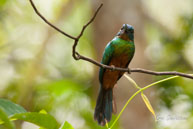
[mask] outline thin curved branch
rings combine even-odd
[[[83,26],[81,32],[80,33],[76,38],[74,42],[74,44],[72,48],[72,52],[73,50],[72,55],[75,60],[76,60],[80,59],[78,58],[80,57],[75,55],[79,55],[76,51],[76,47],[78,43],[79,40],[83,34],[86,28],[93,22],[101,8],[102,8],[103,4],[101,4],[96,11],[93,16],[88,22],[88,23]]]
[[[81,31],[78,37],[77,38],[77,39],[81,39],[80,38],[83,34],[86,28],[93,22],[101,8],[102,8],[103,4],[100,4],[100,5],[96,11],[95,12],[93,16],[88,22],[88,23],[83,26]]]
[[[88,23],[83,26],[81,31],[79,35],[76,37],[70,35],[61,30],[47,20],[44,16],[40,14],[35,5],[33,2],[33,0],[29,0],[34,10],[39,17],[46,23],[57,31],[61,33],[65,36],[66,36],[71,39],[74,40],[73,48],[72,48],[73,53],[72,55],[75,60],[84,60],[91,63],[103,68],[113,70],[121,71],[130,73],[137,72],[147,74],[159,76],[168,75],[175,75],[187,78],[193,79],[193,77],[192,75],[179,72],[173,71],[168,71],[160,72],[154,71],[138,68],[130,68],[132,69],[126,68],[122,68],[110,66],[102,64],[90,58],[84,56],[80,54],[76,51],[76,47],[78,44],[79,40],[82,36],[86,28],[93,22],[101,8],[102,8],[103,4],[100,5],[96,11],[93,16],[88,22]]]
[[[39,12],[34,3],[33,0],[29,0],[31,4],[31,5],[33,8],[36,14],[46,23],[57,31],[61,33],[67,37],[75,40],[76,38],[66,33],[57,27],[55,26],[51,23]]]

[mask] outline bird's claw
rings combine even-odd
[[[110,66],[112,67],[111,71],[114,71],[115,70],[115,66],[113,65]]]
[[[129,67],[127,73],[130,74],[131,74],[130,69]]]

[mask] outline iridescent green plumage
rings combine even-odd
[[[101,63],[104,64],[109,65],[110,62],[114,55],[115,56],[121,56],[121,54],[125,54],[128,55],[128,59],[127,62],[129,63],[133,57],[135,49],[134,42],[132,41],[127,41],[122,39],[118,37],[116,37],[109,43],[108,43],[105,49]],[[103,78],[103,74],[105,69],[101,68],[99,74],[99,79],[101,84],[102,84]]]
[[[134,30],[132,26],[125,24],[123,26],[117,35],[113,40],[109,42],[105,49],[101,63],[104,64],[112,66],[126,68],[129,64],[133,57],[135,51],[134,40],[133,41],[134,35]],[[96,104],[94,117],[98,122],[100,125],[104,125],[111,120],[112,112],[115,112],[115,102],[113,99],[113,88],[116,83],[124,73],[125,72],[117,71],[113,71],[101,68],[100,69],[99,74],[100,88],[99,95],[97,100],[97,104]]]

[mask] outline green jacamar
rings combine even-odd
[[[134,29],[131,25],[125,24],[124,24],[120,31],[119,31],[114,39],[108,43],[104,51],[103,56],[101,63],[107,65],[113,66],[116,67],[127,68],[134,55],[135,50],[134,39]],[[98,121],[99,124],[103,126],[108,122],[110,121],[112,116],[112,112],[115,113],[116,111],[116,106],[115,101],[113,95],[113,90],[114,86],[124,73],[124,72],[119,71],[115,71],[102,68],[100,68],[99,75],[100,88],[99,92],[95,109],[94,118],[94,119]]]

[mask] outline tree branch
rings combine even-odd
[[[34,3],[33,4],[33,0],[29,0],[36,14],[46,23],[57,31],[64,35],[65,36],[75,41],[74,42],[72,49],[72,55],[75,60],[83,60],[91,63],[103,68],[113,70],[121,71],[130,73],[135,72],[137,72],[147,74],[159,76],[168,75],[175,75],[187,78],[193,79],[193,77],[192,75],[179,72],[174,71],[170,71],[158,72],[144,69],[138,68],[134,68],[128,69],[130,68],[124,68],[114,67],[102,64],[90,58],[84,56],[80,54],[76,51],[76,48],[78,44],[79,40],[82,36],[86,28],[93,22],[101,8],[102,8],[103,4],[101,4],[95,12],[93,16],[88,22],[88,23],[83,26],[81,31],[79,35],[76,37],[73,36],[68,34],[57,27],[51,23],[42,15],[40,13],[37,9]]]
[[[42,15],[41,14],[36,7],[33,1],[34,0],[29,0],[31,4],[31,5],[33,8],[36,14],[46,23],[57,31],[61,33],[67,37],[75,40],[76,38],[66,33],[57,27],[55,26],[51,23]]]
[[[102,8],[103,4],[101,4],[96,11],[93,16],[88,22],[88,23],[83,26],[81,32],[80,33],[76,38],[74,42],[73,49],[73,53],[72,51],[74,59],[77,60],[78,60],[80,56],[79,57],[80,54],[76,52],[76,47],[78,43],[79,40],[83,34],[85,30],[88,26],[89,25],[93,22],[98,13],[101,8]],[[76,56],[77,55],[79,56]]]
[[[138,68],[133,68],[129,70],[131,71],[129,72],[138,72],[147,74],[159,76],[166,75],[174,75],[183,77],[193,79],[193,75],[191,74],[187,74],[179,72],[174,71],[170,71],[158,72],[144,69]]]

